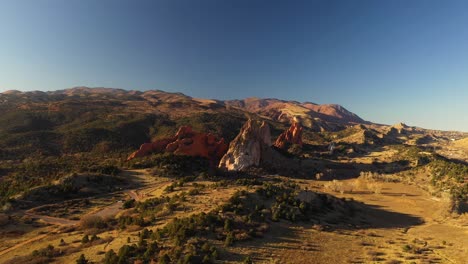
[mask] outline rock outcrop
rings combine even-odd
[[[290,145],[295,144],[301,146],[303,145],[302,138],[302,134],[303,128],[301,124],[297,122],[293,122],[289,129],[285,131],[279,136],[275,142],[274,146],[275,146],[281,149],[285,149]]]
[[[271,138],[269,125],[264,122],[260,123],[251,119],[249,119],[243,126],[240,132],[230,144],[229,149],[220,162],[219,167],[231,171],[240,171],[248,168],[252,166],[256,166],[260,165],[262,154],[265,148],[270,148],[271,144]]]
[[[154,153],[164,153],[162,152],[184,155],[203,157],[209,159],[212,164],[216,165],[226,152],[228,147],[223,138],[219,138],[213,134],[209,133],[194,132],[190,126],[182,126],[178,131],[174,137],[160,139],[153,142],[141,145],[140,149],[130,155],[127,160],[131,160],[138,157],[142,157]]]
[[[390,129],[394,129],[397,130],[398,134],[408,134],[410,132],[414,132],[416,131],[415,127],[412,127],[400,122],[390,127]]]
[[[228,152],[224,155],[219,164],[219,168],[231,171],[242,171],[254,166],[260,166],[267,169],[282,170],[297,169],[297,162],[286,158],[272,148],[270,130],[268,123],[260,122],[249,119],[242,128],[240,132],[230,144]]]
[[[177,139],[174,137],[172,138],[165,138],[154,141],[156,142],[149,143],[145,143],[140,146],[139,150],[136,151],[131,154],[127,159],[127,161],[131,160],[135,158],[142,157],[146,156],[152,153],[161,153],[165,151],[167,145],[173,142]]]

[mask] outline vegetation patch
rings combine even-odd
[[[103,262],[118,259],[120,263],[131,263],[135,261],[167,263],[211,263],[226,256],[226,252],[219,250],[215,245],[223,245],[226,250],[240,242],[261,237],[267,232],[272,222],[283,220],[291,222],[310,221],[325,216],[330,212],[337,212],[348,217],[353,216],[355,208],[341,200],[327,195],[301,190],[298,185],[291,183],[282,183],[278,184],[253,182],[256,187],[253,192],[241,191],[237,192],[224,204],[218,208],[207,213],[200,213],[187,217],[174,219],[162,228],[154,230],[143,229],[140,233],[138,244],[131,244],[125,245],[116,253],[112,251],[107,252]],[[157,214],[168,207],[174,207],[178,202],[185,199],[183,195],[176,195],[171,198],[167,197],[155,198],[133,204],[132,218],[122,216],[119,220],[120,227],[124,229],[130,219],[139,219],[143,225],[147,221],[154,224],[157,219]],[[240,183],[244,183],[243,179]]]

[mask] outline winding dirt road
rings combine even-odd
[[[33,218],[39,219],[45,223],[53,225],[58,226],[57,228],[45,234],[40,235],[27,240],[21,242],[1,251],[0,252],[0,256],[4,255],[14,250],[24,246],[31,243],[41,240],[47,237],[51,234],[59,231],[60,227],[67,226],[73,226],[79,224],[79,221],[45,215],[37,214],[31,212],[36,208],[33,208],[26,211],[20,211],[16,213],[19,215],[26,215]],[[115,216],[117,214],[122,210],[122,201],[118,201],[109,205],[87,214],[85,215],[90,215],[104,217],[102,218]],[[124,190],[123,192],[128,195],[131,199],[135,199],[137,201],[142,199],[141,195],[137,193],[162,184],[158,183],[160,184],[152,184],[139,189]],[[134,171],[125,171],[124,173],[131,175],[137,174],[138,175],[142,175],[145,173],[139,169]]]
[[[9,248],[0,251],[0,256],[1,256],[10,252],[21,247],[33,242],[38,241],[45,238],[51,234],[49,233],[53,233],[58,231],[58,227],[57,229],[51,231],[51,232],[41,235],[37,236],[19,243]]]

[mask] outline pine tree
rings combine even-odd
[[[76,264],[87,264],[88,262],[89,261],[85,258],[84,254],[81,254],[79,258],[76,260]]]
[[[118,259],[118,257],[116,253],[111,249],[105,255],[105,257],[103,263],[106,264],[113,264],[117,263]]]
[[[231,246],[233,244],[234,240],[233,234],[231,233],[230,233],[226,236],[225,243],[226,248],[227,246]]]
[[[83,244],[90,242],[89,241],[89,236],[88,235],[84,235],[81,241]]]

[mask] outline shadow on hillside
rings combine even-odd
[[[347,143],[342,142],[335,144],[335,148],[333,154],[329,154],[330,143],[324,144],[313,145],[309,144],[304,144],[302,149],[304,154],[308,154],[314,157],[324,158],[331,159],[337,159],[345,157],[360,158],[365,156],[372,152],[381,152],[386,151],[384,147],[389,144],[380,143],[374,144],[363,143],[365,144]],[[351,152],[347,152],[351,150]]]
[[[144,186],[142,180],[138,176],[138,172],[128,171],[124,171],[116,176],[94,173],[77,173],[64,177],[70,179],[50,185],[41,186],[31,189],[13,201],[14,208],[25,209],[30,209],[34,207],[39,207],[56,206],[67,203],[77,203],[85,200],[103,198],[114,195],[128,189],[136,189]]]
[[[466,162],[466,161],[454,158],[450,158],[439,154],[437,154],[437,158],[441,159],[445,161],[463,165],[468,166],[468,162]]]
[[[335,161],[318,159],[289,159],[290,163],[286,162],[280,167],[272,168],[268,166],[253,167],[241,172],[229,171],[218,171],[217,174],[226,178],[230,179],[247,178],[260,177],[263,175],[279,175],[299,179],[317,179],[317,174],[321,174],[321,177],[317,180],[329,180],[338,179],[343,180],[356,178],[360,176],[362,172],[366,172],[392,174],[406,171],[412,168],[408,162],[404,161],[400,161],[384,163],[375,163],[371,164],[357,163],[343,163]]]
[[[272,257],[259,254],[259,252],[271,252],[279,250],[295,250],[307,248],[308,251],[316,252],[320,251],[320,245],[314,241],[301,241],[300,237],[296,230],[290,229],[291,225],[284,221],[276,223],[272,223],[268,231],[260,238],[255,238],[248,241],[238,242],[233,246],[243,248],[242,252],[248,251],[248,255],[255,259],[256,261],[268,263],[272,262]],[[247,255],[233,254],[230,252],[229,256],[225,259],[229,261],[242,262]],[[294,224],[294,226],[299,226],[298,224]]]
[[[362,172],[383,173],[388,174],[392,174],[406,171],[411,169],[410,163],[407,161],[383,162],[375,162],[372,164],[359,163],[353,162],[349,163],[345,163],[329,160],[309,159],[301,160],[301,166],[300,171],[289,171],[285,169],[283,172],[285,176],[296,178],[315,179],[317,173],[321,173],[321,176],[319,180],[346,179],[351,179],[359,177]]]
[[[124,170],[118,175],[121,177],[125,179],[126,181],[126,185],[123,187],[126,189],[135,189],[143,187],[145,183],[144,182],[141,178],[137,177],[137,176],[141,174],[135,171],[128,170]]]
[[[408,228],[412,226],[416,226],[424,223],[423,219],[417,216],[398,212],[390,211],[380,206],[367,204],[353,200],[347,200],[329,195],[327,195],[333,198],[328,199],[329,203],[327,210],[318,213],[312,217],[312,221],[320,225],[330,228],[330,230],[356,230],[374,228]],[[311,224],[306,223],[300,223],[305,228]]]
[[[354,217],[358,218],[362,225],[354,227],[358,229],[377,228],[407,228],[423,224],[424,220],[418,216],[397,212],[387,210],[380,206],[366,204],[354,201],[353,201],[359,208]]]
[[[371,152],[381,152],[385,151],[384,146],[364,145],[346,145],[341,146],[341,150],[332,155],[327,154],[327,145],[304,145],[303,154],[309,154],[309,158],[300,158],[286,151],[273,147],[267,152],[270,154],[265,156],[269,162],[262,160],[260,165],[267,174],[277,174],[293,178],[314,179],[320,173],[320,180],[343,179],[349,179],[359,177],[362,172],[366,172],[392,174],[406,171],[412,168],[410,160],[400,160],[388,162],[375,160],[371,163],[360,163],[353,160],[344,160],[341,158],[357,158],[366,156]],[[356,150],[351,153],[346,153],[347,149],[351,149]],[[273,157],[271,162],[267,157]]]
[[[265,259],[256,252],[270,252],[273,250],[303,250],[317,252],[324,250],[314,234],[317,231],[322,232],[333,233],[337,235],[349,235],[349,232],[372,229],[407,229],[424,223],[423,219],[412,215],[385,210],[381,207],[352,201],[346,201],[349,205],[358,208],[353,216],[349,216],[341,215],[336,212],[330,212],[327,214],[318,215],[318,219],[314,219],[310,222],[298,222],[294,223],[284,220],[277,222],[272,222],[268,232],[261,238],[257,238],[250,241],[236,243],[237,246],[248,249],[249,252],[253,252],[251,256],[258,260],[265,261],[270,261],[271,259]],[[373,230],[370,232],[358,232],[363,236],[370,236],[375,237],[380,236]],[[233,258],[234,261],[241,260],[240,256],[236,255],[237,258]]]

